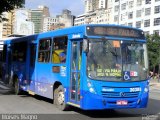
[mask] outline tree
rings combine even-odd
[[[157,34],[152,34],[154,35],[149,35],[145,36],[147,37],[147,42],[148,52],[149,62],[150,64],[149,65],[151,71],[152,69],[154,73],[157,72],[159,73],[160,71],[160,36]],[[159,70],[156,70],[156,66],[158,69]]]
[[[0,0],[0,22],[4,20],[6,20],[6,19],[3,15],[2,13],[5,12],[10,12],[10,11],[15,9],[16,8],[23,7],[24,3],[24,0]]]

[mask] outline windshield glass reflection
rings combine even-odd
[[[124,80],[128,81],[136,81],[145,80],[147,77],[147,73],[148,67],[146,51],[146,45],[141,43],[124,41],[112,40],[91,39],[90,39],[89,42],[89,51],[87,55],[87,73],[90,78],[99,80],[116,81],[120,81]]]

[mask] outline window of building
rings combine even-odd
[[[156,2],[160,1],[160,0],[155,0],[155,2]]]
[[[145,8],[145,16],[152,14],[151,13],[151,8]]]
[[[154,29],[153,34],[158,34],[159,36],[160,31],[159,30],[155,30]]]
[[[154,18],[154,26],[160,25],[160,17],[158,18]]]
[[[160,13],[160,4],[159,6],[155,6],[154,12],[155,14]]]
[[[121,14],[121,21],[124,21],[125,19],[126,13],[122,13],[124,14]]]
[[[133,17],[133,12],[129,12],[128,15],[128,19],[132,19]]]
[[[149,31],[144,31],[144,33],[145,35],[149,35]]]
[[[141,17],[141,16],[142,11],[141,10],[137,10],[136,13],[136,17]]]
[[[143,5],[142,4],[142,0],[137,0],[137,6]]]
[[[115,12],[119,11],[119,5],[116,5],[114,9]]]
[[[50,58],[51,44],[51,38],[46,38],[41,40],[40,39],[39,46],[38,59],[39,62],[43,62],[47,63],[50,62]]]
[[[121,10],[125,10],[126,8],[126,3],[123,3],[121,6]]]
[[[114,22],[117,22],[118,20],[118,15],[114,16]]]
[[[149,27],[150,25],[150,19],[146,20],[144,22],[144,27]]]
[[[129,1],[129,8],[133,8],[134,1]]]
[[[145,4],[151,4],[151,0],[145,0]]]
[[[132,27],[133,25],[133,23],[128,23],[128,26]]]
[[[141,28],[141,21],[137,21],[136,24],[136,28]]]
[[[65,63],[66,61],[67,49],[67,45],[68,37],[66,36],[61,36],[63,37],[58,37],[53,39],[53,44],[52,49],[53,47],[52,54],[52,62],[55,63]]]

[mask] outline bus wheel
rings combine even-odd
[[[15,95],[19,95],[21,91],[20,91],[18,78],[16,78],[14,85],[14,91]]]
[[[65,100],[64,89],[62,85],[59,86],[59,87],[54,90],[54,103],[56,106],[58,108],[63,111],[67,110],[68,109],[68,105],[66,103],[65,105]]]

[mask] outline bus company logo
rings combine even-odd
[[[74,34],[73,33],[72,38],[80,38],[82,36],[79,34]]]
[[[111,88],[107,89],[109,88],[102,88],[102,92],[113,92],[115,90]]]
[[[127,96],[126,95],[124,92],[120,92],[120,96],[123,97]]]

